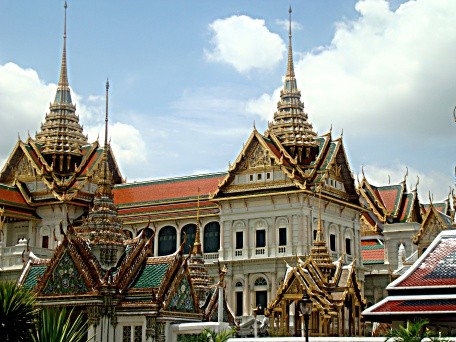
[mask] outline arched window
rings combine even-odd
[[[184,247],[184,254],[188,254],[193,247],[194,241],[195,241],[196,229],[196,225],[194,224],[187,224],[182,228],[181,233],[181,241],[180,243],[182,244],[184,240],[184,233],[185,233],[187,237],[187,241],[185,246]]]
[[[267,282],[265,278],[261,277],[260,277],[255,280],[254,286],[266,286],[267,284]]]
[[[175,228],[171,226],[167,226],[161,229],[160,230],[158,236],[158,255],[161,256],[167,255],[171,254],[175,252],[177,248],[176,247],[177,236]]]
[[[210,222],[205,226],[204,231],[204,244],[203,242],[204,249],[204,253],[213,253],[218,252],[218,251],[220,247],[220,224],[217,222]]]
[[[126,238],[131,239],[133,238],[133,234],[130,230],[124,229],[123,232],[126,237]]]

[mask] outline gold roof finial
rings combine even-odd
[[[106,86],[106,102],[105,121],[105,135],[104,146],[106,150],[106,148],[108,144],[108,105],[109,87],[109,80],[107,77]]]
[[[97,192],[107,196],[111,196],[111,192],[112,188],[111,182],[109,178],[108,155],[109,144],[108,143],[108,123],[109,109],[108,105],[109,101],[109,81],[107,78],[106,85],[106,98],[105,121],[105,132],[103,153],[102,160],[102,173],[100,176]]]
[[[286,76],[289,77],[293,77],[295,76],[294,69],[293,61],[292,46],[292,33],[291,29],[292,23],[291,17],[292,9],[290,5],[289,10],[289,32],[288,57],[287,68],[287,72]]]
[[[71,97],[69,93],[69,86],[67,70],[66,49],[66,42],[67,34],[66,30],[67,22],[67,3],[65,0],[64,7],[64,29],[63,40],[64,38],[63,49],[61,67],[60,77],[58,85],[58,89],[60,89],[63,93],[63,91],[68,92],[68,94],[64,94],[70,96],[67,98],[61,98],[59,99],[65,103],[71,103]],[[58,100],[56,95],[56,102]]]
[[[200,190],[198,186],[197,205],[196,225],[195,238],[192,251],[192,254],[197,255],[202,255],[201,243],[200,232],[199,216],[200,202]]]

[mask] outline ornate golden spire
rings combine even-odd
[[[290,6],[289,11],[289,36],[288,51],[287,70],[284,82],[284,86],[280,94],[280,100],[277,105],[277,110],[274,114],[274,120],[269,126],[269,130],[273,132],[281,142],[283,146],[287,148],[293,157],[297,157],[300,162],[307,158],[311,157],[311,153],[310,149],[318,146],[315,140],[317,135],[313,130],[312,126],[308,121],[308,115],[304,111],[304,105],[301,99],[301,93],[298,89],[294,71],[292,47],[291,16],[292,10]]]
[[[329,281],[336,266],[332,262],[332,260],[328,250],[324,236],[322,225],[321,212],[321,191],[319,197],[318,226],[315,240],[314,240],[310,255],[319,267],[322,273],[326,276],[328,281]]]
[[[108,269],[114,266],[123,251],[123,241],[122,226],[113,198],[111,177],[108,164],[108,155],[109,147],[107,138],[108,136],[108,105],[109,83],[107,80],[106,85],[106,104],[105,127],[105,135],[103,155],[101,163],[102,163],[99,173],[98,187],[96,191],[93,206],[82,226],[78,230],[81,235],[89,240],[93,250],[103,268]]]
[[[64,9],[65,9],[64,13],[64,33],[63,38],[64,38],[62,58],[60,76],[59,80],[58,87],[54,103],[65,103],[72,104],[68,80],[67,68],[66,51],[66,40],[67,36],[66,31],[66,19],[67,3],[65,0]]]
[[[196,225],[195,238],[193,246],[188,262],[189,270],[192,281],[194,288],[199,300],[199,304],[202,305],[205,300],[209,290],[211,281],[204,263],[200,234],[199,212],[200,202],[200,189],[198,188],[197,206]]]
[[[200,196],[199,191],[200,191],[198,187],[197,207],[196,227],[195,238],[192,250],[192,254],[195,255],[202,255],[201,242],[200,235],[199,216]]]
[[[286,77],[290,79],[294,79],[295,77],[293,61],[292,46],[292,41],[291,22],[291,16],[292,10],[290,5],[289,10],[289,38],[288,53],[287,70]],[[296,83],[295,81],[294,86],[296,87],[295,90],[297,90]]]
[[[48,163],[54,165],[55,171],[65,173],[73,171],[74,165],[79,162],[82,155],[81,147],[87,144],[87,138],[84,134],[77,115],[75,114],[76,108],[72,102],[67,71],[66,44],[67,33],[66,28],[66,18],[67,4],[65,0],[64,9],[64,39],[59,81],[54,101],[50,106],[50,113],[46,114],[45,122],[41,126],[41,131],[36,134],[36,139],[38,143],[42,145],[42,153],[49,158]]]

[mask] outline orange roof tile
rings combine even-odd
[[[10,187],[3,185],[0,184],[0,202],[13,205],[28,206],[20,193],[16,188]]]
[[[135,203],[159,202],[162,201],[189,198],[198,196],[198,188],[201,195],[206,195],[215,192],[217,189],[219,181],[223,181],[227,173],[211,174],[178,178],[157,180],[119,185],[115,186],[113,190],[114,195],[115,205],[124,206]]]

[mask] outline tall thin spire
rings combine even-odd
[[[109,93],[109,79],[107,79],[106,84],[106,102],[105,121],[105,135],[104,144],[105,150],[106,150],[108,143],[108,111]]]
[[[200,189],[198,188],[197,206],[195,239],[188,263],[190,274],[194,288],[199,300],[200,306],[204,303],[207,294],[210,288],[211,281],[204,263],[200,235],[199,211],[200,207]]]
[[[288,53],[287,68],[284,82],[284,86],[280,93],[280,100],[277,105],[277,110],[274,114],[274,120],[270,124],[269,129],[280,141],[283,146],[288,149],[289,153],[300,161],[305,159],[311,157],[310,149],[317,146],[315,139],[317,135],[313,130],[312,126],[308,121],[308,116],[304,109],[304,105],[301,99],[301,93],[298,89],[294,70],[292,44],[292,23],[291,16],[292,10],[290,6],[289,11]]]
[[[109,109],[108,105],[109,101],[109,79],[106,82],[106,100],[105,123],[105,132],[103,153],[102,162],[102,172],[99,177],[100,177],[98,185],[97,193],[108,197],[112,197],[112,185],[110,179],[108,163],[108,152],[109,148],[108,141],[108,119],[109,113],[108,109]]]
[[[196,227],[194,244],[193,245],[192,254],[195,255],[202,255],[201,242],[200,234],[199,219],[200,196],[200,191],[198,187],[197,207]]]
[[[292,22],[291,17],[292,9],[290,5],[289,10],[289,34],[288,53],[287,70],[286,77],[290,78],[294,78],[295,77],[293,61],[292,44],[292,32],[291,28]]]
[[[65,0],[64,7],[64,23],[63,48],[61,66],[60,76],[58,85],[58,89],[56,94],[55,101],[57,103],[63,103],[72,104],[71,97],[69,86],[67,68],[66,49],[67,29],[66,31],[67,23],[67,3]]]
[[[123,250],[123,241],[122,224],[117,212],[117,208],[114,203],[112,188],[111,174],[108,165],[108,153],[109,149],[108,138],[108,116],[109,80],[106,83],[106,102],[105,125],[105,134],[103,154],[98,176],[98,186],[95,195],[93,207],[89,213],[87,218],[79,229],[79,233],[88,240],[90,241],[91,247],[103,268],[108,269],[116,264]]]

